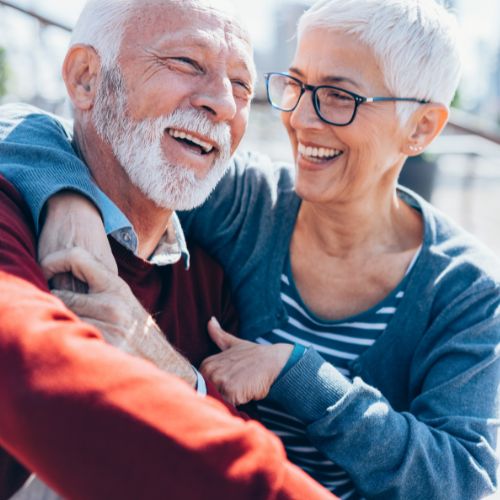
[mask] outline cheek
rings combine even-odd
[[[287,132],[293,149],[295,150],[296,148],[296,143],[295,130],[291,124],[290,117],[291,119],[291,113],[288,113],[282,112],[280,116],[281,120],[281,121]]]
[[[289,134],[293,131],[293,128],[290,123],[290,119],[291,113],[280,112],[280,118],[282,123],[287,130]]]
[[[247,105],[238,110],[238,111],[231,123],[231,152],[234,152],[241,141],[246,130],[248,123],[250,105]]]

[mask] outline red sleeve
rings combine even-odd
[[[0,381],[0,445],[62,495],[74,499],[94,499],[235,498],[329,498],[329,493],[298,469],[287,463],[280,441],[257,423],[232,417],[225,407],[211,398],[202,399],[182,381],[160,371],[148,362],[129,356],[103,342],[98,332],[78,319],[47,292],[35,259],[34,243],[26,212],[20,208],[20,201],[12,190],[0,179]]]

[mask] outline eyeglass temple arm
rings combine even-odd
[[[368,103],[372,102],[391,101],[416,102],[422,104],[426,104],[430,102],[429,100],[425,100],[414,98],[409,98],[387,97],[370,97],[363,101]]]

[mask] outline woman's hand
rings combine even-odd
[[[45,222],[39,238],[38,251],[38,257],[42,267],[45,257],[56,252],[73,248],[83,248],[115,275],[118,273],[116,262],[112,253],[99,212],[93,204],[86,198],[74,192],[63,191],[50,199],[47,203],[47,212]],[[83,284],[68,273],[54,275],[52,282],[53,288],[70,290],[76,292],[83,292],[87,289]]]
[[[189,362],[178,353],[169,343],[151,316],[142,306],[136,298],[128,285],[118,276],[86,251],[80,248],[74,248],[69,250],[61,250],[45,257],[41,264],[45,276],[48,280],[60,273],[70,273],[88,286],[88,293],[78,293],[67,290],[54,290],[52,293],[63,301],[65,305],[84,321],[93,325],[100,331],[107,342],[131,354],[147,359],[163,370],[178,376],[194,387],[196,383],[196,376]]]
[[[224,331],[213,317],[208,324],[208,330],[210,337],[223,352],[207,358],[201,365],[200,370],[203,375],[214,383],[221,394],[228,402],[234,405],[244,404],[250,401],[265,399],[272,385],[285,365],[293,349],[293,345],[285,344],[261,345],[240,339]]]

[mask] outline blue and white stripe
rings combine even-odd
[[[284,273],[281,277],[281,298],[289,317],[287,324],[255,340],[261,344],[272,344],[282,342],[302,344],[307,347],[312,347],[345,376],[350,378],[349,362],[355,359],[376,342],[377,338],[381,335],[396,312],[399,303],[404,296],[405,278],[393,292],[377,306],[364,313],[343,321],[325,321],[311,313],[301,299],[294,283],[289,262],[287,261]],[[258,403],[259,418],[266,426],[281,438],[287,451],[289,459],[342,499],[356,500],[361,498],[347,473],[326,457],[308,441],[305,424],[281,410],[276,404],[265,400]]]

